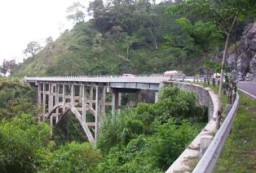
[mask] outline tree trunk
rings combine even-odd
[[[226,33],[226,37],[227,35],[226,39],[225,46],[222,59],[221,70],[220,82],[219,87],[218,94],[219,100],[221,97],[223,82],[224,71],[223,69],[225,64],[227,51],[230,37],[230,35],[233,29],[233,27],[236,21],[237,17],[234,17],[233,21],[230,28],[229,32]],[[219,105],[219,108],[221,108],[221,105]]]
[[[158,46],[156,38],[152,30],[151,29],[150,27],[149,30],[152,36],[154,45],[155,48],[158,49]]]

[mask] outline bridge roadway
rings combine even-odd
[[[107,84],[110,88],[115,88],[132,89],[136,89],[153,90],[158,91],[161,83],[162,82],[168,79],[162,75],[153,75],[151,76],[102,76],[90,77],[86,76],[66,77],[24,77],[24,80],[30,83],[32,83],[36,84],[39,82],[65,82],[90,83],[103,83]]]

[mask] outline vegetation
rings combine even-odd
[[[73,141],[74,142],[63,143],[53,140],[51,133],[51,129],[49,125],[45,123],[38,123],[36,117],[39,110],[36,109],[35,100],[35,91],[27,84],[17,79],[2,77],[0,80],[0,127],[0,169],[2,173],[23,172],[89,172],[98,162],[101,158],[100,152],[87,143],[80,143]]]
[[[0,169],[4,172],[114,172],[122,172],[128,170],[132,172],[161,172],[167,169],[170,165],[183,150],[186,146],[200,130],[205,122],[203,116],[207,117],[205,108],[200,106],[196,105],[196,97],[191,93],[183,92],[176,88],[164,88],[161,94],[160,102],[156,104],[150,104],[142,103],[135,109],[124,112],[119,116],[107,116],[104,122],[99,139],[97,143],[97,148],[86,142],[84,138],[78,138],[82,128],[72,119],[62,120],[71,122],[60,123],[66,132],[62,133],[55,130],[53,135],[48,124],[42,122],[38,123],[35,117],[36,113],[29,115],[26,111],[33,112],[34,104],[33,100],[34,96],[30,86],[26,85],[18,80],[9,78],[1,78],[1,99],[5,99],[10,100],[0,103],[10,103],[15,97],[18,101],[22,95],[25,102],[17,102],[16,105],[9,108],[9,104],[1,104],[0,141]],[[24,110],[20,111],[18,106],[22,106]],[[11,112],[15,112],[13,116],[8,115]],[[63,127],[68,123],[68,127]]]
[[[253,1],[226,0],[222,1],[214,0],[178,0],[174,3],[168,1],[157,4],[148,0],[111,0],[106,3],[101,0],[95,0],[90,3],[88,11],[93,17],[90,21],[84,22],[85,10],[81,4],[75,3],[68,8],[67,18],[75,23],[74,29],[65,31],[55,42],[51,37],[46,39],[46,45],[43,49],[36,41],[30,42],[24,52],[28,58],[22,63],[17,65],[12,61],[6,61],[0,66],[1,74],[5,76],[10,72],[12,76],[21,77],[27,76],[82,75],[113,75],[125,73],[144,74],[160,73],[172,69],[182,70],[187,74],[194,74],[202,71],[207,74],[224,67],[216,64],[221,61],[216,55],[221,54],[225,61],[228,44],[237,41],[245,24],[253,20],[255,5]],[[84,142],[84,138],[79,130],[81,128],[74,118],[64,117],[62,122],[52,132],[48,124],[36,122],[35,117],[39,110],[35,107],[35,91],[19,80],[0,77],[0,168],[2,172],[129,172],[161,172],[165,171],[200,130],[207,119],[206,108],[197,105],[195,96],[190,93],[183,92],[176,88],[165,88],[160,95],[160,101],[156,104],[149,104],[141,103],[135,109],[123,112],[118,116],[107,116],[103,123],[101,132],[96,147]],[[254,137],[247,132],[256,133],[252,125],[253,121],[245,121],[249,118],[254,121],[253,113],[255,113],[253,106],[254,102],[249,102],[242,96],[242,102],[234,130],[239,129],[236,133],[232,133],[231,138],[227,143],[222,162],[226,167],[219,165],[218,171],[240,172],[245,170],[249,172],[255,168],[253,154],[242,153],[234,147],[240,146],[254,154],[255,150],[251,147],[255,144]],[[236,163],[240,167],[232,170],[231,163]],[[241,155],[247,158],[235,162]]]
[[[197,134],[201,130],[202,126],[207,120],[206,110],[202,107],[196,105],[196,97],[191,93],[183,92],[176,88],[169,88],[167,87],[162,90],[160,101],[155,104],[147,104],[143,103],[138,105],[136,109],[123,113],[117,117],[113,116],[106,117],[97,143],[97,146],[102,152],[104,160],[97,167],[96,172],[123,172],[128,170],[130,172],[160,172],[165,171]]]
[[[18,79],[12,78],[0,77],[0,120],[6,119],[10,119],[16,116],[22,115],[24,113],[28,114],[29,113],[35,115],[39,112],[38,111],[35,105],[36,94],[35,90],[31,88],[28,84]]]
[[[256,128],[255,123],[256,119],[255,115],[256,113],[255,104],[256,106],[256,101],[241,93],[239,93],[240,97],[240,101],[238,111],[236,118],[232,127],[231,133],[225,145],[215,171],[217,173],[232,172],[237,173],[244,172],[251,173],[255,172],[255,155],[256,135],[255,137],[256,132]]]
[[[201,39],[201,43],[205,43],[202,41],[206,33],[211,39],[212,35],[208,33],[215,33],[214,35],[216,36],[217,31],[213,32],[211,30],[212,28],[217,29],[225,35],[225,44],[222,57],[221,70],[221,76],[218,95],[221,96],[223,83],[224,73],[224,67],[226,60],[227,52],[230,41],[231,36],[235,29],[236,24],[240,21],[244,21],[249,18],[249,21],[253,17],[255,17],[255,3],[250,0],[239,1],[241,0],[227,0],[223,1],[211,0],[189,0],[182,3],[175,3],[171,5],[168,10],[170,14],[186,14],[188,13],[196,16],[200,23],[199,27],[202,32],[199,33],[202,34],[198,37]],[[198,23],[197,21],[192,30],[197,29]],[[187,27],[187,32],[191,34],[191,27]],[[217,39],[212,39],[211,43],[215,43]],[[196,39],[197,35],[192,33],[194,38]],[[212,44],[212,48],[216,47]]]
[[[223,40],[223,36],[209,23],[190,23],[185,27],[180,20],[177,24],[176,20],[183,16],[179,15],[169,15],[164,11],[172,2],[163,2],[159,4],[150,3],[150,0],[130,1],[125,1],[113,0],[104,5],[102,0],[95,0],[90,5],[88,11],[94,17],[89,21],[84,23],[83,5],[75,3],[68,9],[68,14],[67,18],[73,20],[75,24],[74,28],[70,31],[66,31],[54,42],[47,39],[45,48],[41,50],[40,46],[35,42],[31,42],[27,47],[26,52],[29,57],[12,71],[12,75],[21,77],[25,76],[84,75],[104,75],[108,74],[115,75],[125,73],[143,74],[162,73],[167,70],[174,69],[181,70],[188,74],[193,74],[200,69],[205,59],[209,58],[204,53],[213,53]],[[192,68],[190,64],[196,64]],[[201,38],[202,34],[204,34],[204,39]],[[214,61],[219,59],[212,58]]]

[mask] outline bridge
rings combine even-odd
[[[64,115],[69,111],[73,113],[80,123],[90,143],[96,143],[98,133],[100,126],[100,122],[102,118],[109,109],[111,113],[116,113],[121,106],[121,101],[122,93],[129,92],[135,93],[137,97],[137,102],[141,102],[141,91],[153,92],[155,97],[156,102],[158,98],[158,92],[159,90],[167,79],[160,75],[153,76],[139,76],[135,77],[131,76],[124,76],[78,77],[25,77],[24,80],[37,87],[38,91],[38,103],[43,113],[41,117],[44,120],[49,120],[51,125],[52,126],[59,122]],[[192,146],[199,146],[200,141],[208,133],[216,128],[218,112],[218,99],[210,90],[191,84],[186,83],[174,82],[180,88],[184,90],[189,90],[197,92],[199,104],[208,106],[208,110],[209,122],[205,127],[192,142],[191,144],[169,168],[166,172],[172,172],[173,169],[183,169],[188,166],[187,158],[191,157],[192,158],[198,155],[199,151],[189,147]],[[238,95],[232,108],[228,114],[220,129],[218,130],[206,152],[200,160],[193,172],[197,173],[206,171],[211,172],[216,163],[216,160],[218,160],[219,154],[231,129],[233,118],[234,120],[239,99]],[[255,98],[255,82],[239,82],[238,86],[240,90],[247,92],[251,97]],[[193,77],[187,79],[187,82],[192,82],[194,81]],[[94,117],[92,121],[87,118],[90,116]],[[171,81],[166,84],[170,85]]]
[[[158,92],[161,87],[162,82],[166,79],[161,75],[157,75],[153,76],[109,76],[89,77],[85,76],[73,77],[25,77],[24,80],[37,87],[37,102],[42,114],[39,119],[44,121],[49,120],[51,127],[55,125],[69,112],[73,113],[81,125],[89,142],[95,143],[97,139],[99,131],[101,119],[108,111],[112,113],[118,113],[118,110],[122,107],[121,103],[122,93],[135,93],[136,97],[136,103],[140,102],[142,98],[142,91],[146,91],[154,94],[155,100],[156,102],[158,98]]]

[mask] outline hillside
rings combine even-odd
[[[125,3],[108,7],[102,7],[101,13],[97,13],[96,9],[92,9],[94,13],[94,18],[87,22],[79,22],[69,31],[65,31],[56,41],[48,43],[41,52],[27,59],[13,70],[12,75],[20,77],[26,76],[87,75],[105,75],[109,74],[114,75],[125,73],[142,74],[162,73],[167,70],[174,69],[182,70],[187,74],[194,74],[198,72],[204,60],[203,56],[205,51],[204,47],[205,43],[200,43],[183,30],[181,26],[175,20],[181,16],[172,15],[168,15],[165,10],[170,4],[170,2],[163,3],[155,5],[149,3],[143,4]]]

